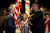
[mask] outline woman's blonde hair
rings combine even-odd
[[[25,14],[28,18],[28,15],[25,13],[23,13],[22,18]]]

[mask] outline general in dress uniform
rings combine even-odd
[[[44,33],[44,29],[43,20],[43,14],[41,10],[39,10],[39,5],[35,3],[34,2],[33,7],[34,13],[31,14],[34,14],[32,17],[31,23],[34,25],[32,27],[31,25],[32,33]]]

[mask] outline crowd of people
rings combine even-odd
[[[28,15],[26,13],[21,14],[20,17],[19,16],[16,22],[18,23],[18,25],[15,25],[15,22],[13,17],[14,17],[14,13],[15,13],[14,9],[9,10],[9,14],[7,15],[7,18],[6,18],[6,33],[16,33],[17,32],[17,33],[30,33],[30,31],[31,31],[32,33],[47,33],[50,32],[50,14],[49,13],[45,13],[43,18],[43,12],[39,9],[39,4],[36,3],[34,3],[31,10],[32,12],[30,12],[30,15],[32,15],[31,17],[28,18]],[[20,32],[18,31],[15,32],[16,29],[19,29],[20,30]],[[17,22],[19,18],[20,19],[19,22]],[[29,31],[29,30],[31,30]],[[33,15],[32,14],[33,14]]]

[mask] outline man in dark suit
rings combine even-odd
[[[34,14],[33,12],[34,16],[33,14],[31,22],[33,25],[32,27],[31,25],[32,33],[44,33],[43,21],[43,14],[41,10],[39,10],[39,5],[35,3],[33,5]]]
[[[6,33],[15,33],[15,22],[13,17],[14,11],[14,9],[9,9],[9,13],[10,11],[9,16],[8,18],[7,16],[6,23]]]

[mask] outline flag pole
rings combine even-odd
[[[25,0],[25,12],[28,16],[29,18],[30,14],[29,15],[30,12],[30,0]]]

